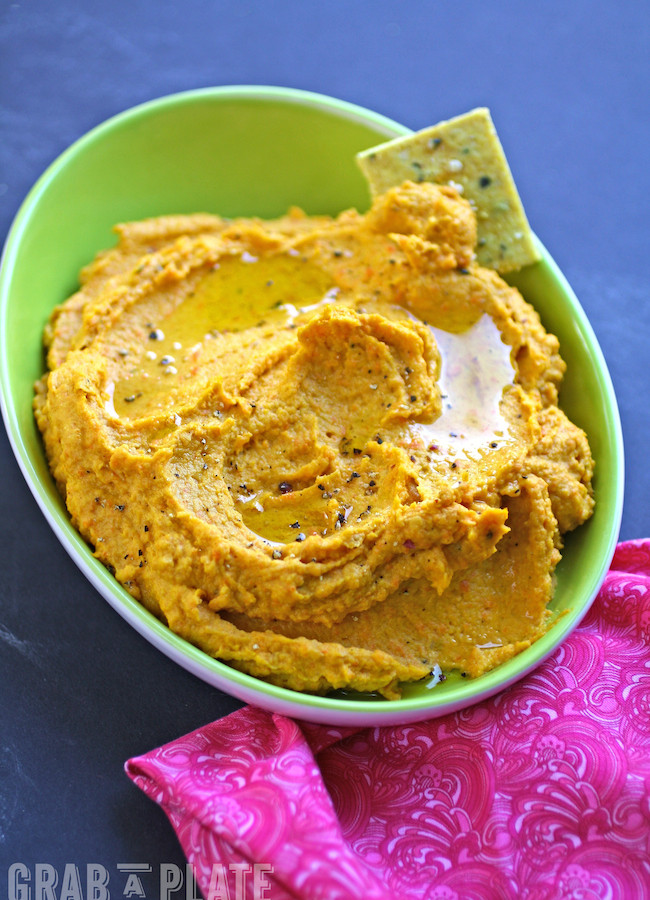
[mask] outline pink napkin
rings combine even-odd
[[[513,687],[462,712],[418,724],[362,730],[320,726],[295,721],[248,707],[127,763],[127,773],[144,792],[162,806],[175,829],[206,900],[256,898],[447,900],[650,898],[650,539],[619,544],[605,583],[584,621],[546,663]]]

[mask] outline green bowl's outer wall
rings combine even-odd
[[[313,697],[274,687],[215,661],[173,634],[130,597],[95,558],[72,526],[50,475],[32,413],[33,384],[43,371],[42,329],[53,307],[77,289],[79,269],[114,241],[113,226],[118,222],[171,213],[212,212],[227,216],[247,215],[278,216],[294,203],[310,213],[336,213],[348,207],[367,208],[369,192],[353,157],[360,150],[408,132],[404,127],[370,111],[325,96],[283,88],[236,86],[187,92],[148,103],[110,119],[79,140],[52,164],[28,195],[15,220],[6,243],[0,275],[0,393],[7,430],[18,461],[38,503],[69,553],[105,598],[146,637],[191,672],[244,700],[295,716],[334,723],[384,724],[413,720],[452,711],[498,691],[538,665],[574,627],[590,605],[611,561],[620,525],[623,490],[623,449],[617,406],[607,368],[591,328],[569,285],[541,245],[542,260],[511,279],[538,309],[547,328],[558,335],[568,368],[560,399],[566,412],[587,431],[596,461],[596,511],[592,520],[568,538],[564,558],[558,569],[558,585],[552,609],[563,614],[547,635],[519,656],[474,682],[453,678],[431,690],[420,684],[407,687],[403,699],[394,703],[367,697]]]

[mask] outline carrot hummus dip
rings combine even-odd
[[[309,217],[295,208],[277,221],[229,220],[207,215],[167,217],[117,226],[119,242],[82,271],[82,288],[54,312],[45,332],[48,372],[36,386],[35,412],[54,476],[75,525],[99,558],[134,597],[182,637],[234,667],[294,690],[316,692],[345,688],[399,697],[401,683],[425,678],[437,666],[476,677],[522,650],[544,633],[563,536],[592,514],[592,460],[586,437],[556,405],[564,368],[556,337],[545,332],[534,309],[494,271],[476,263],[476,215],[455,186],[406,181],[378,195],[366,215],[350,209],[337,217]]]

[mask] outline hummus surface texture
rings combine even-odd
[[[174,631],[206,652],[244,671],[295,690],[321,692],[344,688],[399,697],[401,683],[427,678],[434,669],[478,676],[530,645],[548,628],[554,575],[565,534],[592,514],[592,459],[586,437],[556,405],[564,367],[556,337],[545,331],[535,310],[496,274],[475,263],[476,226],[472,208],[453,188],[407,182],[378,197],[368,213],[312,218],[295,209],[279,220],[227,220],[207,215],[166,217],[118,226],[119,242],[82,271],[82,288],[54,312],[45,333],[49,371],[37,385],[35,409],[51,468],[76,528],[128,591]]]

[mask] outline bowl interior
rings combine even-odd
[[[370,196],[353,157],[358,151],[409,130],[367,110],[315,94],[277,88],[235,87],[188,92],[149,103],[111,119],[78,141],[47,169],[25,200],[7,240],[0,277],[0,386],[6,427],[18,461],[35,497],[66,549],[105,598],[148,639],[190,671],[243,700],[296,716],[327,722],[390,723],[444,713],[494,693],[536,666],[579,621],[595,594],[611,560],[620,524],[623,482],[622,442],[616,401],[602,353],[582,309],[560,272],[542,247],[542,260],[511,279],[540,312],[546,327],[559,335],[568,370],[562,392],[562,406],[588,433],[596,461],[596,511],[592,520],[567,540],[552,608],[564,613],[550,632],[529,650],[475,682],[452,678],[432,689],[423,684],[408,686],[403,699],[392,703],[368,696],[311,697],[271,686],[212,659],[174,635],[131,598],[104,569],[72,527],[50,475],[32,413],[33,383],[44,370],[40,334],[52,308],[77,288],[79,270],[100,250],[114,243],[112,228],[117,222],[170,213],[207,211],[229,216],[246,215],[277,216],[295,203],[310,213],[336,213],[348,207],[367,208]]]

